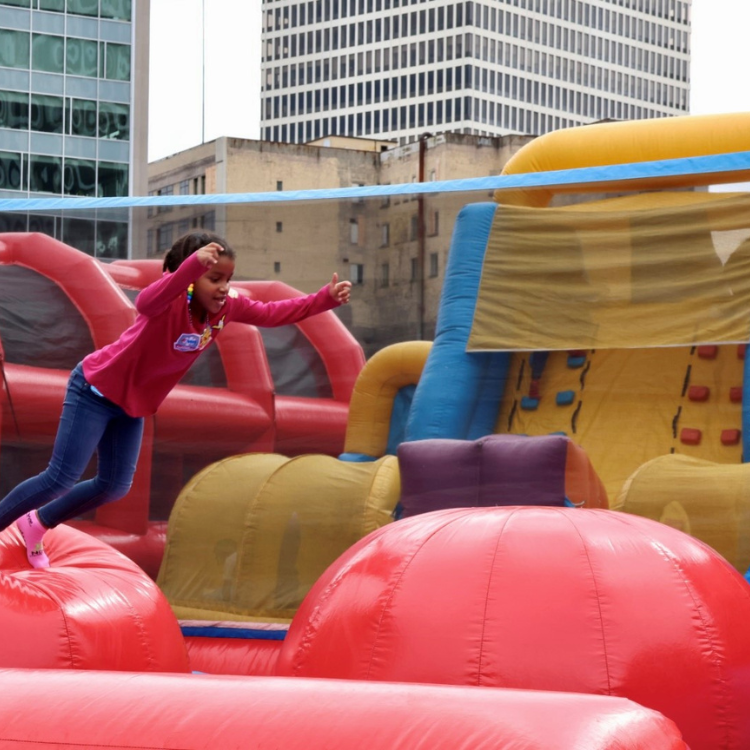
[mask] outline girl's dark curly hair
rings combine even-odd
[[[163,271],[174,272],[191,255],[204,246],[212,242],[219,244],[223,249],[222,254],[234,260],[236,256],[234,251],[225,239],[211,232],[199,231],[186,233],[176,240],[164,257],[163,266]]]

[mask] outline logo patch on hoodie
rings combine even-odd
[[[201,347],[201,336],[196,333],[182,333],[173,345],[174,349],[180,351],[185,352],[198,351]]]

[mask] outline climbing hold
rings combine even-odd
[[[700,445],[702,434],[701,430],[693,428],[683,428],[680,433],[680,439],[683,444],[690,445]]]
[[[718,346],[714,345],[705,345],[697,347],[697,353],[699,358],[706,359],[716,359],[718,352]]]
[[[688,397],[690,401],[700,402],[704,402],[708,400],[710,393],[709,387],[699,385],[689,386]]]
[[[721,443],[726,446],[731,446],[738,445],[740,441],[741,433],[740,429],[726,429],[721,431]]]
[[[573,390],[559,391],[556,396],[556,404],[559,406],[566,406],[571,405],[574,401],[575,397],[575,393]]]

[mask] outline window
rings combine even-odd
[[[276,231],[277,233],[281,233],[283,230],[283,224],[281,221],[277,221],[276,224]]]
[[[387,247],[390,243],[390,228],[388,223],[381,224],[381,247]]]
[[[173,195],[174,191],[174,185],[169,185],[162,188],[157,191],[157,195],[162,196],[169,196]],[[165,205],[167,206],[159,206],[157,209],[157,213],[164,213],[172,211],[172,206]]]
[[[410,280],[413,282],[419,280],[419,265],[417,256],[416,257],[411,258],[411,275]]]
[[[98,60],[97,58],[98,46],[96,41],[87,39],[72,38],[68,38],[66,45],[65,65],[67,74],[90,77],[96,77],[98,69]]]
[[[98,16],[99,4],[96,0],[68,0],[67,2],[68,12],[71,13],[89,16]]]
[[[362,285],[364,282],[364,264],[352,263],[350,265],[350,279],[353,285]]]
[[[380,269],[380,287],[389,287],[389,263],[382,263]]]
[[[98,129],[100,138],[120,140],[129,140],[129,123],[130,118],[129,105],[116,103],[104,102],[99,103]]]
[[[60,194],[62,185],[62,161],[60,157],[37,155],[31,155],[30,160],[30,184],[29,189],[33,192],[46,192]]]
[[[190,191],[190,181],[187,179],[180,181],[179,188],[179,195],[188,195]]]
[[[163,226],[157,229],[157,252],[163,252],[169,249],[172,245],[173,239],[173,225],[170,223]]]
[[[131,49],[130,45],[115,44],[107,42],[106,45],[106,56],[103,50],[100,56],[100,76],[112,80],[129,81],[131,70]]]
[[[66,131],[72,135],[96,138],[97,134],[97,106],[96,101],[90,100],[82,100],[69,98],[66,105],[67,111],[67,120]],[[34,119],[38,120],[39,111],[36,111]],[[54,101],[50,103],[54,107]]]
[[[92,197],[96,196],[96,166],[95,161],[66,157],[63,172],[63,192],[67,195],[74,195]]]
[[[438,253],[431,253],[429,257],[429,274],[431,278],[437,277],[439,269],[439,257]]]
[[[278,273],[277,274],[281,272],[281,264],[279,261],[275,261],[277,262],[274,262],[274,273]]]
[[[411,216],[410,222],[410,226],[409,239],[413,241],[417,239],[418,236],[419,222],[418,216]]]
[[[31,94],[31,111],[30,126],[31,130],[55,133],[62,133],[63,129],[63,103],[62,98],[58,97],[39,94]]]
[[[65,41],[63,36],[55,36],[36,33],[32,35],[32,69],[39,71],[59,73],[64,73],[65,53],[64,55]]]
[[[121,21],[130,21],[132,10],[132,0],[101,0],[101,17]],[[59,0],[60,4],[63,1]]]
[[[0,189],[5,189],[18,190],[22,189],[22,176],[21,163],[22,161],[20,153],[0,151]]]
[[[355,245],[359,243],[359,223],[356,218],[352,218],[349,223],[350,233],[350,243]]]
[[[439,234],[439,212],[434,210],[432,217],[431,236],[435,236]]]
[[[279,191],[283,191],[283,181],[279,180],[276,183],[276,190]]]
[[[100,197],[122,197],[129,195],[129,165],[126,163],[109,163],[100,161],[98,165],[98,180],[97,195]]]
[[[21,31],[13,31],[5,29],[0,29],[0,66],[17,68],[28,69],[30,64],[29,49],[29,33]]]
[[[15,92],[11,91],[0,91],[0,127],[4,128],[19,129],[27,130],[29,123],[29,97],[28,93]]]

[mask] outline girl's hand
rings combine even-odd
[[[195,252],[202,265],[209,269],[218,262],[220,256],[225,250],[217,243],[213,242],[200,248]]]
[[[347,304],[350,299],[350,291],[352,285],[350,281],[338,281],[338,274],[334,272],[328,288],[331,297],[341,304]]]

